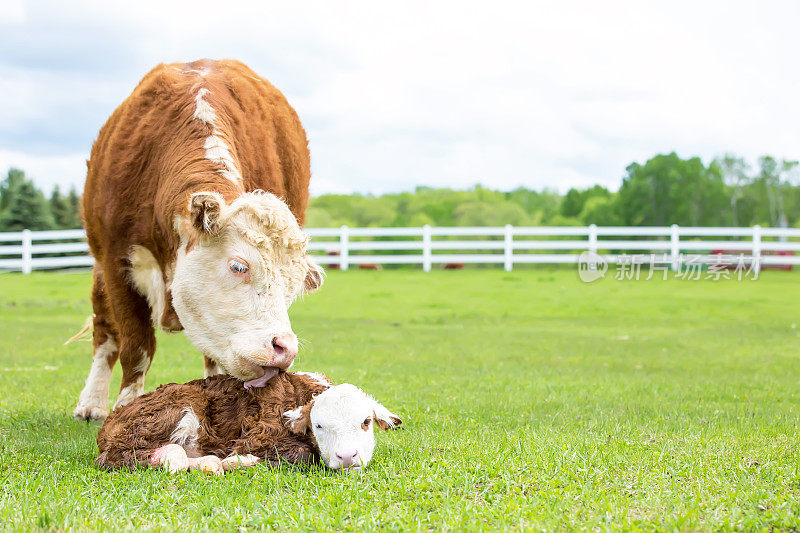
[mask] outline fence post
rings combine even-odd
[[[597,253],[598,246],[597,245],[597,226],[594,224],[592,224],[588,227],[589,231],[588,237],[589,239],[588,246],[588,250],[593,253]]]
[[[678,271],[680,267],[679,263],[680,251],[680,246],[679,227],[676,223],[671,226],[670,242],[671,244],[670,258],[671,262],[671,269],[674,271]]]
[[[504,234],[504,265],[505,271],[510,272],[513,268],[513,226],[510,224],[506,224]]]
[[[31,273],[32,269],[32,240],[31,231],[25,228],[22,232],[22,252],[21,256],[22,262],[22,273],[27,275]]]
[[[344,271],[348,269],[349,263],[349,229],[347,225],[342,225],[340,228],[340,270]]]
[[[431,270],[432,256],[431,258],[432,253],[431,248],[432,248],[431,241],[431,227],[428,223],[423,226],[423,272],[430,272]]]
[[[752,270],[757,277],[760,272],[761,246],[761,225],[756,225],[751,229],[753,230],[752,237]]]

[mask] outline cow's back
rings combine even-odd
[[[202,60],[186,64],[159,65],[146,75],[132,93],[115,111],[101,130],[92,150],[84,193],[84,218],[92,253],[101,261],[107,255],[124,257],[134,243],[147,247],[162,266],[170,262],[179,244],[174,228],[175,217],[184,213],[189,194],[205,188],[219,192],[229,201],[246,191],[264,189],[284,198],[302,225],[307,204],[310,166],[306,134],[295,112],[278,90],[240,62]],[[226,160],[220,159],[220,141],[237,168],[238,182],[226,174]]]

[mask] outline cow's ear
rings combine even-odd
[[[303,289],[305,293],[310,293],[315,291],[320,288],[323,283],[325,274],[324,270],[307,254],[304,254],[303,259],[306,263],[308,267],[308,271],[304,281]]]
[[[304,435],[311,429],[310,412],[313,405],[313,400],[308,403],[295,409],[284,412],[283,416],[285,420],[284,425],[288,428],[291,433],[298,435]]]
[[[381,404],[375,401],[373,407],[373,412],[375,421],[379,428],[384,430],[393,429],[401,425],[402,421],[398,416],[391,412]]]
[[[191,195],[188,208],[192,226],[200,233],[210,234],[214,234],[218,232],[221,226],[221,214],[225,204],[224,200],[219,193],[203,191],[194,193]]]

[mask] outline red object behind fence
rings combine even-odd
[[[775,270],[790,271],[794,268],[792,264],[765,264],[761,263],[760,270]],[[782,250],[761,250],[761,257],[768,255],[787,256],[793,256],[795,255],[794,251]],[[710,255],[721,255],[738,257],[743,252],[740,250],[728,250],[718,249],[710,251]],[[715,265],[719,268],[724,268],[729,270],[733,270],[736,268],[736,264],[722,263],[724,264]]]

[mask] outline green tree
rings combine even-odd
[[[461,205],[457,208],[454,214],[456,225],[461,226],[498,226],[510,224],[518,226],[526,225],[527,221],[527,215],[519,205],[509,202],[498,203],[492,202],[473,202]]]
[[[721,158],[717,158],[714,162],[720,169],[724,181],[729,190],[731,210],[731,221],[734,226],[738,226],[742,223],[742,219],[740,215],[740,204],[744,197],[744,189],[751,181],[749,175],[750,167],[744,158],[731,154],[726,154]],[[747,210],[746,204],[744,209]]]
[[[556,192],[546,189],[540,192],[520,187],[508,193],[505,193],[505,197],[509,200],[520,205],[527,214],[532,223],[541,222],[548,220],[559,213],[562,197]]]
[[[73,228],[79,228],[83,226],[81,215],[81,198],[78,194],[74,186],[72,186],[68,195],[67,196],[67,202],[70,207],[71,216],[71,220],[69,221]]]
[[[657,155],[643,165],[633,163],[627,167],[627,174],[617,195],[618,209],[623,224],[642,226],[661,226],[675,224],[690,226],[711,226],[729,223],[731,218],[727,216],[729,201],[719,167],[713,164],[706,168],[698,157],[683,160],[674,153]]]
[[[564,197],[561,203],[561,214],[565,217],[576,217],[582,212],[584,201],[584,195],[578,189],[570,188]]]
[[[12,203],[22,185],[25,181],[25,175],[23,171],[15,168],[10,168],[5,179],[0,184],[0,213],[4,212]]]
[[[80,227],[81,223],[77,204],[78,197],[73,188],[68,196],[62,196],[57,185],[53,191],[49,200],[49,207],[53,217],[56,226],[60,229],[75,229]]]
[[[26,179],[24,173],[16,169],[10,169],[6,178],[0,185],[0,204],[3,208],[0,212],[0,231],[19,231],[24,229],[39,230],[53,229],[55,225],[48,203],[41,191],[36,188],[32,181]]]
[[[594,224],[600,226],[615,226],[622,225],[622,220],[618,212],[617,202],[610,196],[595,196],[587,199],[580,214],[579,218],[584,225]]]
[[[587,201],[593,198],[600,198],[609,199],[612,195],[606,188],[600,185],[596,185],[588,189],[582,190],[571,188],[564,197],[561,202],[561,213],[564,217],[577,218],[584,210]]]
[[[305,219],[305,226],[312,228],[335,227],[335,224],[330,214],[324,208],[312,206],[307,209]]]
[[[797,185],[798,161],[778,160],[769,155],[759,158],[757,172],[750,175],[750,167],[742,159],[727,155],[728,161],[722,158],[720,166],[731,178],[726,179],[731,190],[731,203],[735,203],[736,225],[750,225],[757,224],[773,226],[789,225],[800,221],[800,189]]]
[[[759,158],[759,173],[754,180],[754,185],[762,189],[763,195],[766,200],[764,207],[768,208],[768,217],[761,217],[770,222],[772,226],[781,226],[787,223],[785,200],[787,189],[792,187],[791,180],[792,173],[798,165],[797,161],[778,160],[768,155]]]

